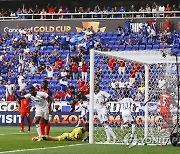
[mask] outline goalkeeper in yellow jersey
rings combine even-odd
[[[68,133],[64,133],[61,135],[56,137],[48,136],[42,136],[34,137],[33,136],[32,141],[44,141],[42,140],[49,141],[82,141],[84,136],[85,132],[88,132],[89,130],[89,123],[87,123],[83,126],[85,127],[78,127],[74,129],[73,130],[72,132]],[[88,139],[87,137],[85,140]]]

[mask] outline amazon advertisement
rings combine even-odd
[[[57,126],[74,126],[77,124],[80,114],[79,112],[55,112],[52,114],[53,118],[52,125]],[[11,125],[18,126],[20,123],[21,119],[18,111],[11,111],[7,112],[0,112],[0,125],[2,126],[6,126]],[[115,125],[119,125],[123,124],[123,122],[120,111],[116,113],[110,113],[109,116],[109,122],[112,126]],[[159,125],[163,124],[163,120],[161,116],[159,115],[151,115],[153,116],[149,116],[149,124],[152,124]],[[134,115],[133,116],[136,122],[139,127],[143,127],[144,125],[145,117],[144,119],[144,114],[138,113],[134,113]],[[97,115],[94,115],[94,124],[96,125],[98,124],[99,126],[99,120]],[[31,117],[32,125],[34,125],[34,112],[31,112]],[[173,119],[173,123],[176,123],[176,116],[174,116]],[[26,119],[25,120],[26,122]]]

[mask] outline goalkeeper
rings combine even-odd
[[[89,131],[89,123],[87,123],[83,126],[85,127],[79,127],[75,128],[72,132],[68,133],[64,133],[61,135],[56,137],[48,136],[42,136],[34,137],[33,136],[32,141],[41,141],[45,140],[50,141],[84,141],[88,140],[88,137],[84,139],[83,138],[85,134],[85,133]]]

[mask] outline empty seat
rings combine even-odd
[[[143,45],[139,45],[139,50],[145,50],[145,47],[147,46]]]
[[[152,49],[152,45],[146,45],[146,50],[151,50]]]
[[[155,44],[154,46],[153,44],[153,49],[155,50],[159,49],[159,45]]]
[[[126,46],[125,50],[130,51],[128,50],[132,50],[132,45],[126,45]]]
[[[138,50],[139,49],[138,45],[133,45],[132,50]]]

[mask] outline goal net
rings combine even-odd
[[[176,120],[177,102],[177,84],[176,57],[169,54],[169,51],[144,51],[106,52],[91,50],[90,57],[90,104],[90,143],[106,143],[107,139],[106,128],[98,115],[98,113],[94,96],[94,85],[99,86],[100,90],[107,92],[110,96],[110,100],[105,104],[108,110],[108,120],[109,127],[111,127],[117,138],[115,143],[132,144],[132,140],[137,144],[168,144],[169,134]],[[131,101],[130,114],[131,118],[124,118],[122,114],[128,105],[124,104],[121,100],[128,96]],[[169,108],[162,113],[162,101],[166,101],[167,97],[161,99],[161,95],[167,92],[167,90],[173,100],[173,104],[169,99]],[[107,143],[114,143],[113,139]],[[135,124],[135,130],[131,129]],[[168,106],[164,104],[166,108]]]

